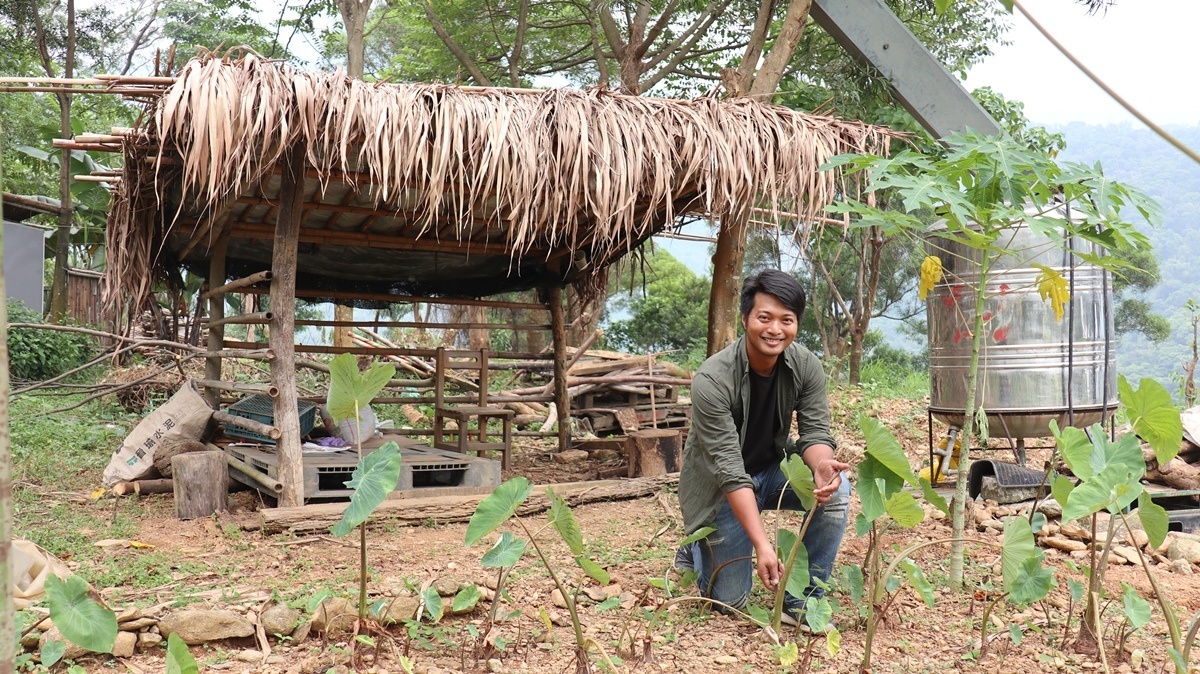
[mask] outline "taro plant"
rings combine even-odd
[[[468,524],[464,544],[470,547],[511,519],[515,521],[525,533],[527,540],[503,535],[488,553],[493,555],[490,564],[501,567],[511,567],[519,560],[527,545],[531,545],[539,561],[546,570],[565,603],[570,616],[575,638],[575,663],[577,673],[591,672],[590,651],[594,648],[599,652],[610,672],[617,669],[599,643],[584,635],[582,622],[579,615],[578,596],[583,581],[572,586],[565,575],[550,562],[537,536],[517,513],[518,509],[530,497],[533,487],[525,477],[516,477],[503,483],[478,505]],[[585,574],[602,585],[608,585],[611,580],[606,570],[586,555],[581,530],[570,506],[548,486],[545,494],[549,502],[548,525],[555,529],[566,544],[575,562]]]
[[[78,646],[97,653],[111,653],[118,633],[118,625],[115,613],[91,597],[89,585],[82,577],[75,575],[63,580],[52,574],[47,577],[45,588],[52,621],[64,638]],[[41,649],[41,662],[48,668],[60,661],[65,651],[65,644],[56,640],[47,640]]]
[[[344,537],[357,527],[360,535],[359,603],[359,618],[355,633],[365,622],[367,611],[367,547],[365,522],[396,487],[401,467],[401,453],[396,442],[389,442],[370,454],[362,455],[361,437],[357,437],[357,449],[360,460],[346,486],[354,491],[342,518],[331,530],[334,536]],[[370,369],[360,374],[356,359],[351,354],[341,354],[330,362],[331,381],[328,405],[328,411],[335,421],[349,419],[360,420],[362,411],[383,388],[396,372],[391,364],[373,364]]]
[[[986,416],[976,390],[980,355],[986,341],[1003,342],[1009,337],[1004,325],[992,326],[1002,314],[987,307],[1015,289],[992,281],[992,273],[1003,256],[1015,257],[1020,267],[1052,249],[1065,249],[1072,239],[1082,239],[1112,251],[1144,249],[1149,243],[1122,214],[1129,206],[1147,220],[1154,218],[1158,207],[1140,192],[1104,177],[1099,165],[1059,164],[1050,156],[1003,137],[986,137],[970,133],[951,135],[927,154],[906,150],[891,157],[845,155],[834,158],[827,167],[845,166],[848,173],[867,172],[870,196],[866,201],[849,198],[831,207],[834,212],[856,215],[853,227],[878,227],[885,237],[912,236],[936,250],[921,265],[921,298],[936,285],[944,284],[947,299],[957,307],[960,339],[969,338],[971,347],[964,405],[963,441],[952,516],[953,539],[949,581],[954,588],[961,588],[964,562],[964,536],[969,447]],[[1057,269],[1042,265],[1033,284],[1043,299],[1051,304],[1057,319],[1062,320],[1070,298],[1069,282]],[[1010,250],[1005,247],[1018,228],[1026,226],[1044,238],[1046,244],[1038,250]],[[1079,259],[1111,270],[1118,266],[1117,258],[1076,251]],[[956,257],[948,251],[951,244],[965,246],[971,254]],[[877,207],[877,202],[894,208]]]

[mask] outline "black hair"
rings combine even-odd
[[[740,312],[743,318],[747,318],[755,303],[755,298],[758,293],[764,293],[772,296],[779,300],[784,306],[794,311],[798,322],[802,319],[806,304],[806,295],[802,286],[793,276],[779,270],[766,270],[745,278],[740,295]]]

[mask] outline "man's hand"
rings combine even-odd
[[[774,549],[768,545],[756,550],[757,562],[757,571],[760,578],[767,590],[774,592],[783,573],[783,566]]]
[[[852,467],[848,464],[834,459],[832,448],[827,445],[820,444],[809,447],[803,456],[805,462],[813,472],[816,488],[814,492],[818,505],[827,503],[837,491],[841,484],[841,472]]]

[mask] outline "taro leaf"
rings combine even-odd
[[[826,648],[827,652],[831,658],[835,658],[840,651],[840,633],[835,627],[826,634]]]
[[[52,574],[47,577],[45,591],[49,600],[50,616],[64,637],[74,644],[96,653],[111,653],[118,632],[116,615],[89,596],[87,582],[76,574],[64,581]]]
[[[474,608],[482,597],[482,593],[478,586],[474,584],[470,584],[460,590],[455,596],[452,603],[452,612],[456,614],[464,612]]]
[[[868,454],[858,466],[858,482],[856,486],[862,505],[862,514],[869,522],[873,522],[883,515],[886,511],[884,504],[889,497],[900,491],[904,484],[902,479],[872,456]]]
[[[330,362],[331,381],[327,408],[330,415],[337,421],[348,419],[359,420],[361,412],[382,389],[395,374],[395,367],[390,364],[373,364],[371,368],[360,375],[356,357],[351,354],[341,354]]]
[[[1051,494],[1060,507],[1065,506],[1074,487],[1074,483],[1067,477],[1063,475],[1056,475],[1051,483]]]
[[[611,581],[610,575],[605,569],[595,562],[581,555],[576,558],[576,562],[587,575],[595,580],[602,585],[608,585]]]
[[[777,655],[780,667],[788,668],[795,664],[799,658],[799,651],[796,642],[789,642],[778,648]]]
[[[465,539],[465,545],[470,546],[497,528],[515,514],[518,508],[529,496],[533,487],[526,478],[520,476],[511,479],[502,484],[478,505],[468,524]]]
[[[1149,622],[1151,618],[1151,608],[1148,602],[1139,595],[1136,589],[1126,583],[1122,583],[1123,589],[1123,603],[1124,613],[1130,624],[1134,629],[1138,629]]]
[[[167,639],[166,674],[199,674],[199,668],[186,643],[176,634],[172,633]]]
[[[376,643],[374,639],[368,635],[364,634],[360,634],[355,636],[355,641],[363,644],[371,648],[376,648]]]
[[[548,513],[549,522],[553,525],[569,548],[572,554],[577,556],[583,554],[583,542],[581,530],[575,517],[569,505],[549,487],[546,487],[546,494],[550,502],[550,507]]]
[[[761,626],[769,625],[771,621],[771,614],[767,610],[760,606],[747,606],[747,611],[752,620],[759,624]]]
[[[1062,521],[1072,521],[1092,514],[1106,508],[1114,512],[1122,510],[1131,504],[1143,490],[1138,478],[1129,472],[1128,467],[1114,463],[1074,488],[1063,510]]]
[[[1026,605],[1039,601],[1046,597],[1055,584],[1053,570],[1042,565],[1040,553],[1032,557],[1027,558],[1021,563],[1011,584],[1006,583],[1010,598],[1015,604]]]
[[[1167,651],[1178,671],[1183,672],[1189,671],[1187,663],[1179,651],[1171,646],[1167,646]]]
[[[814,597],[810,597],[806,600],[805,607],[805,620],[815,633],[824,633],[828,627],[831,619],[833,611],[832,606],[828,598],[824,597],[818,598]]]
[[[594,609],[598,612],[601,612],[615,609],[620,606],[621,600],[619,596],[614,596],[606,599],[596,605]]]
[[[895,475],[914,487],[918,486],[917,479],[900,444],[882,423],[871,417],[864,415],[859,415],[858,420],[859,426],[866,440],[866,455],[872,457]]]
[[[921,597],[928,607],[933,608],[935,603],[935,599],[933,587],[927,579],[919,566],[909,558],[902,561],[902,567],[909,582],[918,592]]]
[[[1023,639],[1023,635],[1019,625],[1011,623],[1007,627],[1014,645],[1019,646]]]
[[[1154,502],[1148,493],[1144,492],[1138,497],[1138,515],[1142,525],[1149,539],[1151,547],[1158,548],[1164,541],[1169,528],[1169,517],[1165,508]]]
[[[861,566],[853,564],[843,566],[840,573],[842,582],[850,596],[850,601],[852,605],[859,606],[862,602],[865,590],[865,585],[863,572]]]
[[[443,615],[444,610],[442,600],[439,594],[435,588],[431,586],[425,588],[422,592],[422,596],[425,606],[425,610],[431,621],[435,623],[439,622]]]
[[[921,522],[924,518],[925,514],[923,509],[909,491],[901,491],[892,495],[885,503],[885,509],[888,515],[904,528],[912,528]]]
[[[1046,517],[1042,512],[1034,512],[1030,520],[1032,531],[1036,534],[1044,528],[1047,522]]]
[[[869,520],[864,513],[860,512],[855,516],[855,535],[861,538],[871,532],[873,524],[873,520]],[[863,482],[860,481],[860,487]],[[880,508],[881,512],[882,514],[882,508]]]
[[[354,490],[350,502],[341,519],[330,531],[336,537],[344,537],[365,521],[397,486],[400,474],[402,458],[398,445],[394,442],[388,442],[377,450],[361,458],[346,486]]]
[[[1182,426],[1180,413],[1173,403],[1169,392],[1155,380],[1147,378],[1142,379],[1136,391],[1122,375],[1118,382],[1120,398],[1126,409],[1135,433],[1150,444],[1160,465],[1165,464],[1178,454],[1182,441]]]
[[[696,582],[699,576],[698,572],[694,570],[688,570],[681,573],[678,583],[678,589],[683,590],[688,588]]]
[[[1085,593],[1086,589],[1083,583],[1074,579],[1068,579],[1068,586],[1069,594],[1073,602],[1077,604],[1081,601]]]
[[[1005,590],[1011,594],[1014,590],[1014,585],[1019,577],[1022,566],[1027,560],[1032,559],[1038,562],[1039,555],[1035,544],[1032,530],[1027,520],[1021,517],[1012,517],[1005,521],[1003,536],[1003,546],[1001,556],[1003,582]]]
[[[949,507],[944,497],[937,493],[928,479],[922,477],[919,479],[924,499],[944,514],[948,516],[950,515]]]
[[[810,512],[816,505],[816,499],[814,493],[816,487],[812,471],[804,462],[799,454],[793,454],[780,463],[780,469],[789,482],[792,489],[799,498],[804,509]]]
[[[1137,438],[1131,434],[1124,435],[1115,442],[1110,442],[1101,424],[1095,424],[1091,429],[1091,434],[1093,447],[1090,461],[1094,473],[1098,473],[1113,465],[1123,467],[1139,479],[1145,474],[1145,462]]]
[[[786,591],[794,597],[802,597],[810,582],[808,555],[806,548],[802,543],[798,546],[795,532],[780,527],[777,531],[778,550],[777,555],[786,567],[788,558],[792,553],[793,548],[796,548],[796,555],[789,574],[786,585]]]
[[[697,530],[682,540],[679,545],[681,547],[703,540],[716,531],[716,527],[706,526]]]
[[[507,531],[502,533],[497,542],[482,556],[481,565],[487,568],[501,568],[516,565],[526,548],[526,541],[515,537]]]
[[[309,614],[314,614],[323,601],[334,595],[333,592],[326,588],[322,588],[315,593],[308,601],[306,607]]]
[[[40,650],[40,660],[42,665],[50,669],[61,660],[65,652],[66,646],[64,642],[56,639],[45,641]]]
[[[1050,420],[1050,429],[1057,442],[1059,451],[1068,467],[1075,476],[1081,479],[1086,479],[1092,476],[1094,472],[1090,463],[1092,452],[1092,443],[1084,432],[1078,428],[1068,427],[1060,431],[1055,420]],[[1064,500],[1059,503],[1064,504]]]

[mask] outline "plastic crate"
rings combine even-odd
[[[242,399],[228,408],[228,413],[257,421],[269,425],[274,425],[274,400],[268,396],[255,394]],[[302,438],[315,428],[317,404],[309,401],[298,401],[298,410],[300,433]],[[225,432],[228,435],[244,438],[267,444],[275,444],[275,440],[250,430],[227,424]]]

